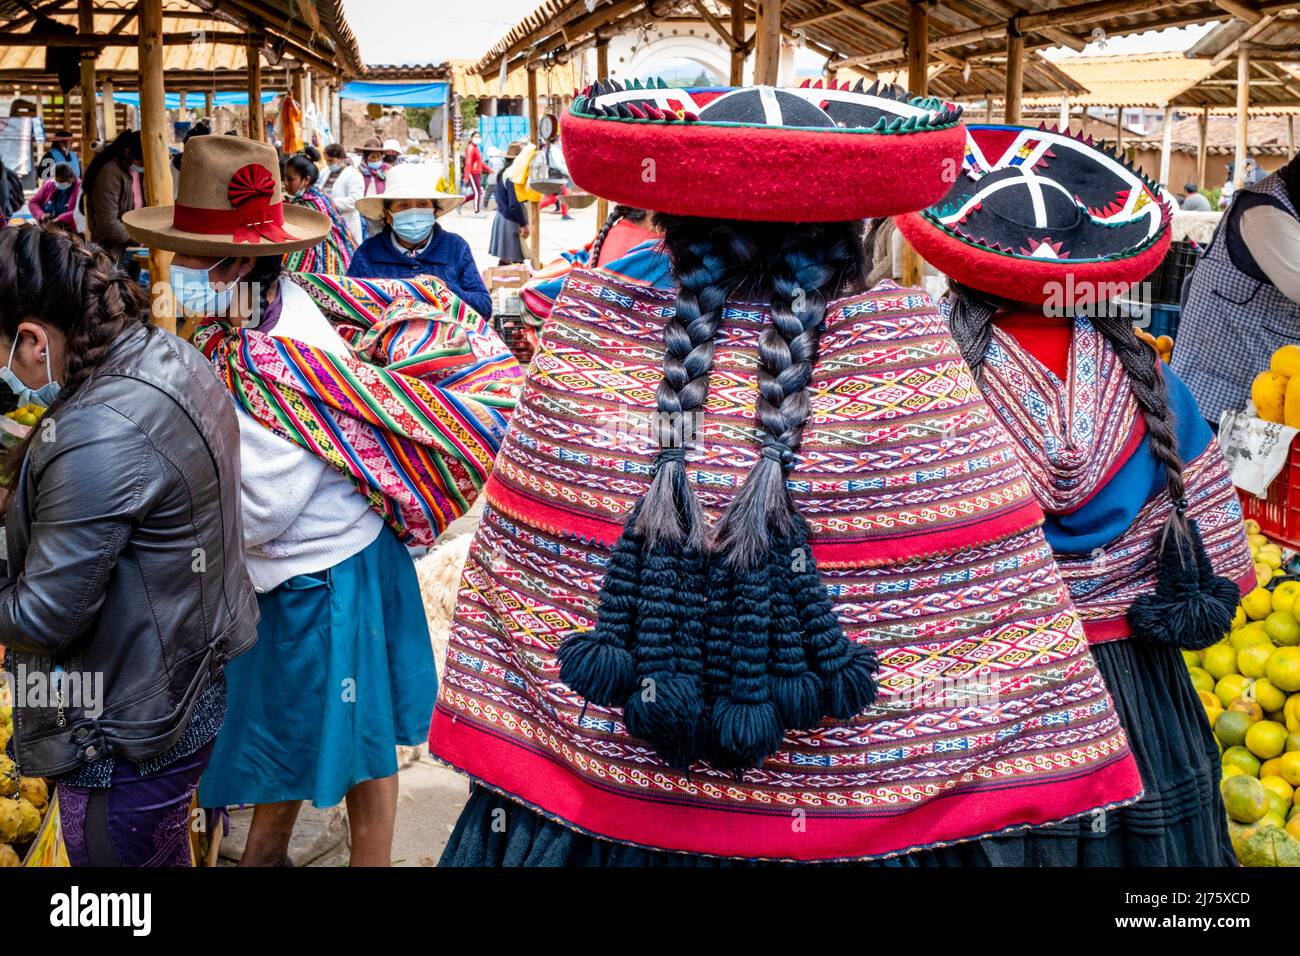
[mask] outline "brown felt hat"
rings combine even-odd
[[[148,247],[201,256],[255,256],[278,255],[311,247],[323,240],[330,230],[330,219],[314,210],[283,202],[277,153],[272,146],[240,137],[209,136],[193,138],[186,146],[176,205],[139,208],[123,214],[123,224],[133,240]]]

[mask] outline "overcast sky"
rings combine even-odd
[[[364,61],[370,64],[390,63],[409,64],[439,63],[452,58],[477,59],[516,23],[539,6],[543,0],[343,0],[346,16],[358,40]],[[1210,28],[1201,26],[1110,39],[1088,45],[1087,54],[1107,54],[1149,52],[1184,49]]]

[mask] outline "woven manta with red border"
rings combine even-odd
[[[642,742],[628,736],[618,711],[587,704],[560,681],[556,650],[567,634],[594,626],[599,585],[625,516],[649,485],[655,448],[651,418],[663,362],[662,325],[674,306],[674,292],[630,285],[580,268],[571,274],[548,322],[486,494],[488,503],[465,567],[430,744],[434,756],[572,828],[644,847],[730,857],[802,861],[874,858],[1064,819],[1136,800],[1142,787],[1128,745],[1040,527],[1042,515],[1012,449],[926,294],[889,285],[830,304],[810,391],[813,411],[787,485],[812,529],[814,554],[847,636],[872,647],[881,659],[879,699],[853,720],[788,733],[780,750],[756,769],[734,776],[697,761],[688,774],[671,770]],[[763,307],[731,303],[722,318],[704,414],[688,455],[689,480],[714,522],[760,454],[754,429],[757,339],[767,315]]]

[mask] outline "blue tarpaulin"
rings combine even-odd
[[[385,105],[416,107],[441,107],[447,102],[448,82],[410,83],[409,84],[357,81],[345,83],[338,94],[341,98]]]
[[[214,106],[235,106],[248,105],[248,93],[235,91],[214,92],[213,97]],[[203,109],[205,92],[186,92],[186,108]],[[139,107],[139,93],[114,93],[114,101]],[[166,93],[165,98],[165,109],[180,109],[180,93]],[[264,92],[261,97],[263,103],[269,103],[277,94],[273,92]]]

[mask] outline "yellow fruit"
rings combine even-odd
[[[1230,647],[1239,652],[1250,645],[1264,643],[1272,645],[1272,641],[1267,632],[1262,621],[1253,621],[1237,629],[1230,631],[1227,640]]]
[[[1258,534],[1261,529],[1257,520],[1253,519],[1244,519],[1243,526],[1246,534]]]
[[[1244,596],[1241,600],[1241,606],[1250,620],[1264,620],[1272,611],[1272,597],[1266,589],[1260,588],[1255,588]]]
[[[1237,673],[1237,652],[1228,644],[1216,644],[1206,649],[1203,664],[1205,670],[1217,681],[1230,674]]]
[[[1285,827],[1285,831],[1295,839],[1300,840],[1300,815],[1292,815]]]
[[[1251,693],[1256,701],[1270,717],[1270,719],[1277,719],[1280,723],[1284,721],[1284,715],[1275,718],[1270,715],[1281,712],[1287,698],[1283,692],[1272,684],[1267,678],[1255,680],[1251,688]]]
[[[1279,775],[1284,781],[1300,791],[1300,751],[1288,751],[1279,758]]]
[[[0,843],[8,843],[13,842],[17,839],[21,825],[21,814],[17,800],[10,798],[0,798]]]
[[[1267,777],[1277,777],[1282,780],[1280,772],[1281,764],[1280,758],[1272,758],[1262,763],[1258,775],[1262,782]]]
[[[1300,647],[1279,647],[1268,660],[1266,668],[1266,676],[1277,688],[1289,692],[1300,691]]]
[[[1252,678],[1262,678],[1265,674],[1267,663],[1275,651],[1275,647],[1271,643],[1262,642],[1247,646],[1236,656],[1236,671],[1243,675]],[[1265,706],[1261,703],[1264,709],[1277,709]]]
[[[1247,622],[1247,617],[1244,610],[1239,604],[1235,610],[1231,628],[1234,631],[1244,626]]]
[[[1268,809],[1267,814],[1274,814],[1284,822],[1291,808],[1291,802],[1275,792],[1266,789],[1265,794],[1265,799]]]
[[[21,860],[14,849],[7,844],[0,844],[0,868],[21,867]]]
[[[1230,765],[1222,768],[1221,779],[1221,783],[1234,776],[1243,775],[1251,776],[1241,766],[1235,765]]]
[[[1241,746],[1244,742],[1248,731],[1254,722],[1246,715],[1236,711],[1228,710],[1219,715],[1214,724],[1214,734],[1226,747],[1231,748]]]
[[[1276,570],[1282,566],[1283,562],[1283,555],[1280,547],[1274,544],[1268,544],[1259,548],[1257,552],[1257,560]]]
[[[1284,708],[1285,722],[1290,732],[1294,734],[1300,734],[1300,694],[1293,694],[1288,698]]]
[[[1288,378],[1300,371],[1300,345],[1287,344],[1278,348],[1273,354],[1270,361],[1269,370]]]
[[[1293,613],[1296,601],[1300,596],[1300,581],[1289,580],[1279,584],[1272,592],[1272,604],[1275,611],[1282,611],[1288,613]]]
[[[1295,646],[1300,645],[1300,624],[1290,612],[1275,611],[1264,620],[1264,629],[1275,645],[1282,646]]]
[[[1231,711],[1247,714],[1252,723],[1264,719],[1264,711],[1260,704],[1252,697],[1253,685],[1245,690],[1242,695],[1232,701],[1227,709]]]
[[[1225,676],[1216,683],[1214,691],[1226,708],[1230,706],[1249,687],[1251,680],[1239,674],[1232,673]]]
[[[1223,754],[1221,760],[1223,768],[1236,767],[1248,775],[1255,777],[1261,776],[1261,764],[1258,758],[1246,748],[1242,746],[1230,746]]]
[[[1261,773],[1260,780],[1265,789],[1283,797],[1289,809],[1294,795],[1294,788],[1280,776],[1266,775]]]
[[[1286,393],[1288,378],[1270,370],[1259,374],[1252,380],[1251,395],[1258,417],[1266,421],[1283,424]]]
[[[18,836],[19,842],[24,841],[36,834],[41,822],[41,815],[38,809],[28,800],[19,797],[18,804],[20,815],[20,822]]]
[[[1189,668],[1188,674],[1194,687],[1199,691],[1213,691],[1216,682],[1213,676],[1200,667]]]
[[[1266,588],[1273,577],[1277,572],[1275,568],[1261,561],[1256,561],[1254,564],[1257,588]]]
[[[44,778],[21,777],[19,791],[21,796],[29,801],[39,809],[44,807],[48,800],[48,789]]]
[[[1287,739],[1286,752],[1300,752],[1300,734],[1293,733],[1289,733]]]
[[[1245,736],[1245,745],[1251,753],[1262,759],[1268,759],[1280,756],[1284,752],[1287,733],[1284,726],[1272,721],[1262,720],[1252,724]]]
[[[18,791],[18,778],[15,766],[12,760],[0,752],[0,796],[10,796]]]
[[[1259,780],[1244,774],[1231,777],[1221,783],[1221,789],[1228,814],[1232,819],[1242,823],[1256,823],[1267,813],[1267,803],[1264,795],[1265,791]]]

